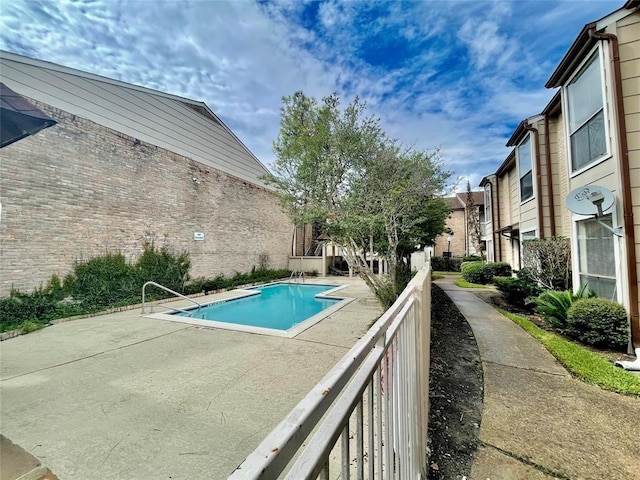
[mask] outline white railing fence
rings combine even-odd
[[[299,403],[230,476],[230,480],[270,479],[283,478],[294,480],[319,478],[324,479],[425,479],[427,475],[427,445],[431,280],[429,263],[417,274],[390,309],[386,311],[365,335]]]

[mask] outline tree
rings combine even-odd
[[[475,203],[469,180],[467,181],[466,198],[466,203],[467,231],[470,244],[474,249],[476,254],[482,254],[480,219],[480,214],[479,209],[475,204]],[[467,254],[471,255],[470,250]]]
[[[440,232],[448,212],[440,207],[439,200],[449,174],[444,170],[438,153],[403,147],[384,133],[377,118],[365,115],[366,105],[357,97],[342,111],[338,96],[333,94],[319,102],[297,91],[293,96],[283,98],[280,133],[273,146],[277,157],[272,174],[265,179],[276,187],[281,204],[297,225],[317,223],[329,239],[342,246],[347,261],[361,276],[387,307],[397,296],[396,271],[399,256],[413,240],[433,240]],[[366,261],[366,253],[372,236],[380,253],[390,262],[390,279],[374,275]],[[419,232],[427,226],[432,231]]]
[[[571,276],[571,252],[570,239],[563,237],[551,237],[549,238],[528,240],[523,243],[522,256],[523,268],[526,268],[532,278],[540,285],[546,289],[553,290],[567,290],[571,288],[572,281]]]

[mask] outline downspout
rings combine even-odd
[[[303,223],[302,236],[302,255],[304,258],[306,251],[305,253],[306,247],[306,223],[307,222]]]
[[[535,151],[536,186],[536,190],[538,217],[538,226],[539,238],[544,238],[543,208],[542,205],[542,187],[541,182],[542,178],[540,157],[539,138],[539,134],[537,128],[531,126],[525,123],[524,128],[533,133],[534,137]]]
[[[292,250],[291,252],[292,256],[296,256],[297,250],[297,228],[295,225],[294,228],[292,238]]]
[[[464,238],[464,245],[465,255],[470,255],[469,242],[469,228],[468,206],[465,201],[464,218],[465,225],[464,229],[465,233]]]
[[[629,289],[629,308],[631,332],[631,341],[632,347],[636,348],[636,355],[640,350],[640,317],[638,307],[638,291],[634,225],[633,221],[631,187],[628,173],[629,169],[628,148],[626,136],[626,124],[624,112],[620,66],[620,59],[618,41],[616,35],[608,33],[600,33],[593,28],[588,31],[591,38],[608,41],[610,49],[614,88],[613,92],[615,99],[618,129],[617,128],[619,151],[619,164],[622,199],[622,205],[624,221],[625,244],[628,261],[627,278]]]
[[[498,261],[498,258],[496,254],[496,245],[495,226],[497,223],[496,211],[494,207],[493,197],[494,195],[494,188],[493,184],[489,179],[488,184],[490,189],[489,202],[489,206],[491,214],[491,228],[489,232],[488,225],[485,225],[485,234],[491,233],[491,241],[492,257],[493,261]],[[487,260],[489,257],[489,253],[487,249]],[[485,207],[485,221],[486,219],[486,205]]]
[[[502,253],[502,247],[500,233],[496,238],[495,233],[497,230],[498,232],[501,227],[499,200],[500,199],[499,194],[499,179],[496,174],[496,183],[495,187],[496,193],[495,195],[497,200],[496,205],[497,203],[497,208],[495,209],[497,224],[497,228],[494,228],[494,243],[497,237],[498,256],[499,260],[497,261],[503,262]],[[493,203],[493,194],[491,200]],[[494,255],[495,253],[495,246],[494,248]]]
[[[556,237],[555,209],[554,200],[552,167],[550,145],[549,118],[547,113],[544,116],[545,140],[546,162],[548,183],[547,184],[547,193],[549,200],[550,222],[550,232],[552,237]]]

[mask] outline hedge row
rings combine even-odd
[[[461,272],[461,264],[464,262],[469,262],[482,261],[483,257],[475,255],[459,257],[431,257],[431,267],[432,271],[451,272]]]
[[[290,277],[291,271],[286,269],[270,270],[257,270],[254,268],[251,273],[241,273],[237,272],[234,276],[228,278],[223,275],[220,275],[212,279],[208,279],[201,277],[192,280],[184,287],[184,294],[207,293],[218,290],[227,289],[242,285],[265,282]]]
[[[482,285],[491,283],[496,276],[503,276],[511,275],[511,268],[509,264],[502,262],[493,262],[485,263],[475,261],[477,262],[464,262],[461,266],[462,278],[468,282]]]
[[[229,279],[221,275],[213,279],[199,278],[191,280],[188,273],[191,265],[188,252],[174,254],[165,247],[158,249],[151,244],[145,244],[143,254],[135,263],[128,263],[122,254],[107,254],[76,265],[73,274],[68,275],[62,280],[54,275],[45,287],[37,288],[31,294],[13,290],[9,297],[0,298],[0,332],[21,328],[25,331],[36,329],[56,319],[78,315],[89,314],[115,307],[140,303],[143,283],[153,281],[180,293],[189,294],[232,288],[239,285],[264,282],[290,276],[290,270],[278,270],[254,269],[249,273],[237,273]],[[170,293],[148,286],[147,298],[151,300],[171,297]]]

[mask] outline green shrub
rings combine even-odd
[[[487,275],[488,271],[485,266],[482,262],[464,262],[461,267],[461,270],[463,279],[470,283],[479,284],[483,285],[489,283],[490,280]]]
[[[400,294],[407,286],[413,277],[417,272],[417,270],[411,270],[407,263],[401,262],[395,268],[395,286],[390,277],[380,277],[380,285],[375,290],[375,294],[382,306],[385,310],[391,307]]]
[[[184,293],[188,295],[202,292],[207,293],[228,288],[230,281],[223,276],[225,275],[220,275],[212,279],[208,279],[204,277],[200,277],[193,280],[189,283],[185,285]]]
[[[447,262],[449,269],[448,271],[456,272],[460,272],[461,270],[462,259],[458,258],[449,258],[448,257]]]
[[[143,282],[138,269],[126,262],[124,255],[117,253],[96,257],[84,263],[75,265],[76,287],[74,297],[80,300],[86,305],[91,305],[101,307],[106,307],[124,304],[139,299]]]
[[[627,346],[629,335],[627,312],[623,306],[613,301],[602,298],[587,298],[574,303],[568,311],[566,333],[587,344],[607,348],[622,349]]]
[[[186,295],[204,292],[207,293],[224,289],[233,288],[242,285],[261,282],[266,282],[283,278],[287,278],[291,275],[291,271],[286,269],[264,270],[254,270],[248,274],[237,273],[232,277],[226,279],[224,275],[220,275],[212,279],[208,279],[201,277],[192,280],[186,285],[184,290]]]
[[[518,278],[512,277],[503,277],[497,276],[493,278],[493,282],[509,303],[522,307],[526,306],[526,301],[529,296],[529,289],[527,283]]]
[[[399,295],[394,291],[394,287],[389,276],[380,278],[380,286],[376,287],[375,294],[381,305],[384,310],[386,310],[391,307]]]
[[[48,321],[52,316],[56,309],[57,299],[47,293],[45,289],[39,288],[34,290],[32,294],[24,294],[17,291],[12,291],[10,298],[6,300],[3,312],[11,312],[13,320],[17,323],[21,323],[26,320],[35,321]]]
[[[482,261],[484,260],[483,256],[477,255],[467,255],[462,258],[463,263],[464,262],[469,262]]]
[[[459,272],[461,267],[462,259],[458,258],[446,257],[431,257],[431,269],[434,271]]]
[[[542,293],[542,289],[529,275],[526,268],[516,272],[516,277],[512,277],[494,276],[493,281],[497,288],[503,295],[508,302],[519,307],[528,307],[529,304],[528,299],[532,297],[537,297]]]
[[[449,260],[442,257],[438,257],[434,256],[430,258],[431,270],[434,271],[450,271],[448,270],[447,270],[447,266],[445,260]]]
[[[400,264],[396,266],[396,294],[400,294],[407,286],[413,277],[417,272],[417,270],[411,271],[406,264]]]
[[[229,288],[240,285],[261,282],[290,277],[290,270],[253,270],[249,274],[237,273],[229,279],[221,275],[213,279],[198,278],[185,285],[182,284],[188,279],[189,257],[187,253],[173,255],[165,248],[157,250],[149,243],[141,257],[133,266],[126,262],[123,254],[109,254],[75,265],[75,275],[69,274],[61,281],[58,276],[52,276],[46,287],[36,289],[31,293],[23,293],[14,290],[9,297],[0,298],[0,332],[19,329],[26,333],[47,324],[56,319],[97,312],[115,306],[140,303],[142,284],[150,279],[177,291],[191,294]],[[171,295],[161,290],[151,288],[148,298],[163,298]]]
[[[76,290],[76,279],[75,275],[70,273],[66,275],[63,281],[63,289],[66,295],[74,295],[74,294]]]
[[[54,319],[76,315],[83,313],[83,309],[78,304],[60,302],[57,298],[60,296],[59,292],[53,293],[48,291],[48,288],[40,288],[35,290],[30,294],[23,293],[13,290],[10,297],[0,298],[0,332],[22,328],[25,322],[30,322],[42,326],[47,324]],[[32,328],[27,325],[27,329]]]
[[[46,295],[50,296],[51,298],[59,301],[66,297],[70,292],[67,291],[64,286],[63,283],[58,276],[54,274],[50,279],[47,284],[43,292]]]
[[[549,323],[559,330],[565,332],[567,325],[567,315],[569,310],[573,304],[584,297],[586,293],[587,284],[583,284],[576,293],[570,290],[566,290],[561,292],[552,290],[545,291],[534,300],[535,308],[537,312],[542,314]],[[587,294],[591,297],[595,295],[592,291]]]
[[[460,271],[463,272],[464,272],[465,268],[466,268],[470,265],[481,265],[484,263],[481,261],[462,261],[460,267]]]
[[[475,261],[477,262],[462,262],[461,269],[463,279],[471,283],[482,284],[492,283],[494,276],[499,276],[503,277],[511,275],[511,268],[509,264],[501,262],[484,263]]]
[[[188,273],[191,265],[189,253],[185,251],[179,254],[172,254],[165,245],[159,250],[151,243],[145,243],[143,253],[134,266],[139,270],[139,275],[143,283],[149,281],[153,281],[173,290],[179,292],[183,291],[185,282],[189,279]]]
[[[493,276],[506,276],[511,275],[511,268],[509,264],[501,262],[481,263],[483,262],[463,262],[461,268],[462,276],[467,282],[479,284],[485,284],[493,282]]]
[[[110,307],[134,303],[139,301],[143,284],[148,281],[153,281],[180,293],[184,292],[184,285],[188,278],[188,272],[190,268],[190,260],[188,252],[173,255],[166,246],[158,249],[151,243],[145,243],[143,253],[135,264],[128,264],[121,253],[109,254],[91,259],[84,263],[77,264],[75,268],[75,283],[74,298],[82,301],[85,306]],[[149,299],[158,298],[165,298],[172,295],[163,290],[155,288],[149,288]]]
[[[33,314],[32,309],[25,306],[23,301],[12,294],[11,297],[0,298],[0,332],[11,330],[18,328],[20,324],[33,318]]]
[[[40,329],[43,328],[43,324],[38,323],[33,321],[27,320],[21,324],[20,329],[23,334],[29,333]]]
[[[511,267],[508,263],[502,262],[491,262],[485,264],[485,269],[489,278],[490,276],[490,281],[492,281],[494,276],[500,276],[504,277],[509,276],[513,273]]]

